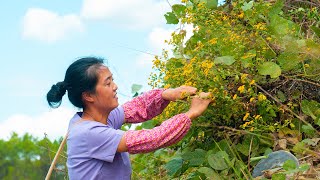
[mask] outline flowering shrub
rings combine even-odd
[[[247,1],[243,0],[229,1],[223,5],[219,6],[217,0],[182,0],[181,4],[172,5],[172,12],[168,12],[165,16],[169,24],[178,24],[180,28],[172,34],[172,38],[166,42],[172,46],[173,57],[169,56],[167,51],[163,52],[163,57],[154,57],[154,72],[150,78],[150,86],[167,88],[188,85],[197,87],[199,91],[208,91],[212,93],[214,101],[204,115],[195,120],[189,133],[174,149],[179,151],[162,150],[167,158],[163,161],[159,160],[153,163],[164,164],[159,170],[151,170],[156,174],[166,170],[168,175],[175,177],[193,178],[197,177],[218,179],[228,177],[227,179],[250,179],[252,169],[257,162],[250,159],[269,153],[273,150],[285,149],[293,152],[298,157],[309,155],[303,162],[319,168],[320,154],[319,132],[320,128],[320,37],[319,4],[303,3],[296,4],[292,1]],[[184,112],[188,107],[188,103],[180,101],[171,104],[162,115],[143,127],[152,127],[164,120],[180,112]],[[183,28],[186,23],[194,26],[193,34],[189,39],[185,39],[187,32]],[[309,14],[304,16],[301,9]]]

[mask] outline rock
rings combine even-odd
[[[269,154],[267,158],[265,159],[260,160],[256,166],[254,168],[252,175],[253,177],[257,177],[263,175],[264,171],[269,170],[283,166],[284,162],[290,159],[294,161],[297,167],[299,166],[299,162],[297,158],[294,155],[287,151],[281,150],[280,151],[276,151]]]

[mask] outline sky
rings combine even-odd
[[[0,17],[1,29],[0,34],[1,44],[0,97],[2,101],[0,113],[0,139],[8,139],[13,131],[21,135],[29,133],[39,138],[43,138],[45,132],[50,139],[59,138],[66,133],[69,120],[78,109],[73,107],[65,94],[61,106],[57,109],[50,109],[46,100],[46,95],[53,84],[63,80],[67,67],[78,58],[86,56],[95,56],[105,58],[119,88],[118,93],[120,105],[131,99],[131,84],[143,84],[143,92],[152,88],[147,85],[149,75],[152,71],[152,54],[161,55],[162,49],[168,47],[164,42],[177,27],[173,25],[167,25],[163,15],[171,9],[170,4],[181,1],[175,0],[169,0],[169,4],[166,0],[91,0],[73,1],[59,0],[30,0],[26,1],[10,0],[2,0],[0,8]]]

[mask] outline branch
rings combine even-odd
[[[264,93],[270,97],[272,99],[282,106],[284,109],[285,110],[287,111],[296,117],[304,123],[311,126],[311,127],[315,129],[313,126],[300,116],[294,112],[285,105],[280,102],[277,98],[273,96],[260,86],[257,84],[253,84]],[[320,134],[320,132],[316,131],[319,136]]]

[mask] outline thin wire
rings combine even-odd
[[[164,57],[156,54],[141,50],[129,47],[129,46],[122,45],[117,43],[110,43],[113,44],[115,46],[127,49],[138,52],[152,56],[156,56],[164,59]]]

